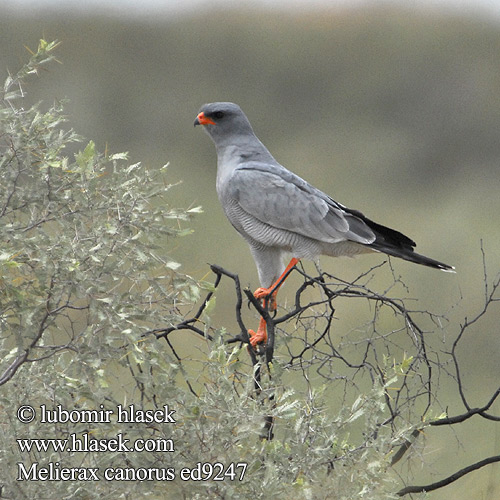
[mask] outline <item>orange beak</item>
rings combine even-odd
[[[194,123],[195,127],[197,125],[216,125],[215,122],[206,116],[205,116],[204,112],[202,112],[198,114],[196,119]]]

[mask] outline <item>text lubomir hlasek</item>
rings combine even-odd
[[[162,409],[152,410],[144,410],[137,408],[133,405],[125,406],[119,405],[113,410],[106,410],[101,403],[99,410],[87,410],[83,409],[77,410],[66,410],[60,404],[52,409],[46,407],[46,405],[41,405],[40,423],[65,423],[69,422],[74,423],[110,423],[112,415],[116,415],[118,423],[175,423],[176,421],[173,416],[176,410],[169,410],[169,404],[164,405]]]

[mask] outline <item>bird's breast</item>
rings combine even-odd
[[[286,252],[290,252],[299,258],[315,259],[321,252],[319,243],[316,241],[291,231],[273,226],[260,220],[243,210],[236,200],[223,198],[221,201],[225,214],[235,229],[252,245],[278,248]]]

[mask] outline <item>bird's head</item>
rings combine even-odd
[[[204,129],[216,144],[231,140],[232,138],[243,135],[254,134],[249,121],[239,106],[233,103],[227,102],[217,102],[206,104],[201,107],[193,125],[202,125]]]

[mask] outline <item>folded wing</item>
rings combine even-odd
[[[325,243],[336,243],[348,240],[363,244],[370,244],[376,240],[376,235],[367,223],[355,213],[348,211],[324,193],[281,166],[247,162],[244,166],[237,167],[233,172],[227,185],[228,193],[232,199],[236,200],[243,210],[260,221],[278,229],[285,230]]]

